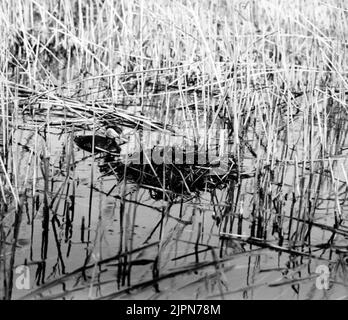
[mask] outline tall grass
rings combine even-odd
[[[102,257],[106,228],[102,222],[98,223],[95,239],[89,238],[93,229],[91,218],[95,211],[93,194],[97,193],[115,201],[113,212],[119,223],[119,236],[112,260],[117,269],[116,284],[105,297],[114,298],[135,292],[149,298],[148,287],[156,288],[152,297],[176,297],[176,291],[190,292],[192,287],[198,297],[227,297],[267,287],[268,283],[254,283],[252,279],[233,289],[234,260],[258,274],[258,260],[272,250],[288,271],[306,265],[310,271],[308,278],[286,280],[283,285],[302,297],[296,286],[314,279],[310,264],[324,258],[327,263],[345,255],[346,243],[342,248],[339,241],[347,236],[346,217],[348,179],[346,171],[347,153],[347,91],[348,5],[342,0],[295,0],[227,1],[219,0],[101,1],[6,0],[0,3],[1,70],[0,157],[0,260],[3,298],[11,299],[15,266],[20,264],[17,241],[26,215],[33,228],[38,212],[43,212],[41,261],[33,259],[25,263],[38,266],[38,294],[82,272],[85,281],[91,280],[85,272],[94,266],[92,281],[55,297],[61,297],[103,283],[107,287],[116,280],[107,273],[106,281],[100,279],[103,269],[111,260]],[[151,189],[163,194],[163,204],[152,209],[160,215],[145,240],[156,254],[138,253],[133,231],[148,203],[144,196],[144,185],[130,193],[126,182],[127,166],[122,183],[105,191],[103,183],[97,188],[95,160],[91,165],[88,214],[80,229],[87,229],[86,250],[85,266],[40,287],[48,279],[45,273],[51,222],[58,258],[54,269],[57,274],[66,274],[63,255],[65,244],[59,230],[65,227],[67,248],[74,242],[68,235],[75,222],[73,209],[76,204],[76,189],[79,182],[76,168],[78,164],[72,143],[74,134],[85,130],[95,133],[111,122],[134,129],[149,127],[158,131],[159,141],[164,133],[179,132],[190,141],[220,144],[215,129],[228,130],[229,158],[235,162],[236,173],[223,190],[216,189],[194,198],[189,205],[183,200],[165,201],[170,188],[166,183],[166,168],[158,178],[161,186]],[[66,137],[60,163],[67,163],[58,170],[51,141],[52,135]],[[166,280],[201,271],[185,285],[180,282],[170,290]],[[138,278],[130,275],[141,264],[150,266],[151,273]],[[217,283],[217,289],[202,293],[199,288]],[[90,290],[89,297],[95,297],[97,291]],[[38,246],[34,243],[32,230],[31,246]],[[167,290],[161,291],[161,283]]]

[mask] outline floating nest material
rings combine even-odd
[[[230,181],[248,177],[240,173],[233,157],[219,157],[217,150],[201,151],[197,146],[189,148],[189,150],[178,147],[166,147],[156,146],[151,149],[135,152],[125,157],[120,155],[121,149],[116,140],[107,136],[102,136],[96,135],[94,138],[94,153],[104,153],[104,156],[98,159],[102,160],[99,166],[102,173],[106,176],[116,176],[118,183],[125,179],[129,183],[133,183],[137,184],[143,188],[148,189],[151,197],[155,200],[175,200],[179,198],[191,198],[197,196],[203,191],[208,191],[225,188]],[[93,139],[93,135],[88,135],[84,136],[77,136],[74,140],[77,145],[85,151],[92,152]]]
[[[185,150],[176,148],[166,148],[154,147],[154,148],[132,154],[125,160],[117,159],[110,157],[105,157],[103,163],[99,166],[101,171],[106,176],[115,174],[119,182],[125,179],[130,183],[135,183],[149,190],[150,196],[155,200],[175,200],[179,198],[191,198],[198,195],[200,192],[224,188],[233,179],[238,179],[238,174],[236,165],[232,158],[222,163],[218,157],[209,162],[201,163],[207,154],[202,154],[198,150],[189,152]],[[180,151],[183,156],[181,158],[181,163],[177,163],[178,158],[174,158]],[[163,158],[160,164],[159,158]]]

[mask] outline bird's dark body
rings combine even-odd
[[[120,146],[119,146],[115,140],[107,137],[96,135],[94,137],[94,153],[102,153],[102,152],[106,153],[119,154],[121,150]],[[78,147],[86,151],[91,153],[93,152],[92,148],[93,144],[93,135],[87,135],[85,136],[79,136],[75,137],[74,141]]]

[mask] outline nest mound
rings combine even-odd
[[[221,189],[225,187],[230,180],[239,178],[236,163],[231,159],[220,159],[217,157],[211,161],[202,161],[207,158],[207,153],[202,153],[197,150],[193,151],[189,151],[172,147],[167,148],[161,147],[155,147],[153,148],[132,154],[125,160],[117,159],[106,157],[100,167],[100,171],[106,175],[116,175],[119,181],[125,179],[131,183],[135,183],[149,190],[151,197],[155,200],[174,200],[180,197],[188,198],[197,195],[201,192],[216,189]],[[182,156],[178,159],[178,154]]]

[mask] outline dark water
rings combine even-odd
[[[14,287],[13,298],[99,298],[104,296],[112,298],[136,298],[187,299],[198,298],[221,299],[252,299],[265,298],[276,299],[301,298],[341,298],[345,296],[346,262],[346,231],[343,227],[335,237],[334,246],[324,245],[333,233],[329,230],[324,231],[320,224],[330,226],[335,223],[326,213],[330,206],[330,200],[322,201],[322,209],[318,207],[318,227],[312,226],[311,239],[312,247],[289,246],[292,239],[280,238],[273,220],[273,232],[269,227],[266,242],[259,225],[252,223],[253,171],[238,177],[236,164],[232,164],[230,173],[220,176],[207,174],[207,169],[198,164],[165,166],[132,162],[133,153],[128,153],[129,144],[123,145],[120,157],[102,152],[90,153],[82,150],[74,142],[74,136],[89,134],[85,132],[61,134],[61,130],[51,128],[50,132],[43,136],[18,129],[16,141],[20,142],[14,154],[19,160],[18,174],[24,179],[36,177],[36,190],[27,190],[16,250],[15,266],[28,265],[30,272],[30,290],[19,290]],[[325,291],[316,289],[317,265],[329,266],[332,272],[331,290]],[[245,189],[239,196],[235,210],[231,210],[231,188],[236,188],[240,182]],[[292,202],[290,198],[283,206],[290,212]],[[29,151],[36,146],[37,156]],[[288,173],[290,181],[293,173],[290,168]],[[290,225],[288,219],[282,227]],[[43,160],[41,155],[45,154],[47,160]],[[166,187],[163,193],[163,181]]]
[[[292,130],[283,138],[284,124],[280,123],[278,142],[272,156],[266,147],[262,156],[255,153],[255,132],[262,133],[262,123],[256,122],[239,142],[244,153],[238,155],[232,130],[223,118],[215,120],[216,130],[208,136],[207,125],[213,121],[204,110],[182,110],[177,107],[178,99],[174,97],[168,110],[158,98],[142,107],[144,113],[156,126],[147,131],[130,116],[139,112],[139,100],[123,105],[128,114],[121,113],[121,108],[87,106],[68,99],[52,104],[46,98],[37,105],[16,109],[12,116],[18,123],[12,127],[7,162],[17,164],[9,168],[16,185],[20,214],[16,216],[16,202],[10,188],[3,188],[8,203],[2,203],[4,229],[10,234],[14,224],[19,225],[16,247],[7,245],[1,254],[3,263],[14,254],[14,270],[23,265],[29,267],[30,289],[24,289],[16,284],[19,274],[14,273],[13,298],[85,298],[222,299],[251,299],[346,298],[346,259],[348,230],[345,226],[347,192],[343,168],[347,168],[346,153],[336,145],[337,156],[323,165],[314,161],[311,167],[299,159],[308,151],[302,142],[292,147],[286,147],[287,138],[297,142],[303,131],[300,118],[293,123]],[[105,128],[111,121],[121,117],[116,126],[121,127],[126,141],[120,147],[106,136]],[[319,265],[331,272],[329,290],[321,290],[317,282],[320,272]],[[153,151],[163,160],[175,150],[181,150],[179,160],[164,164],[153,161]],[[312,155],[315,159],[320,149],[318,143],[312,145]],[[161,122],[171,125],[165,134]],[[206,156],[207,150],[213,150],[211,158]],[[337,137],[334,126],[330,135]],[[210,148],[202,148],[207,140]]]

